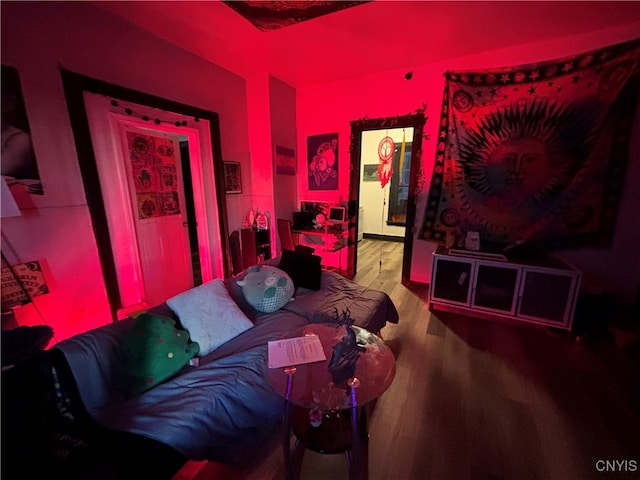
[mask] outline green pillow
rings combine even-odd
[[[169,317],[144,313],[136,318],[133,326],[124,339],[123,346],[126,357],[126,371],[129,381],[129,390],[132,395],[141,393],[161,383],[177,373],[194,357],[199,354],[199,344],[190,341],[188,331],[177,329],[175,321]]]

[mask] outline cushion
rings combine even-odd
[[[286,272],[291,278],[296,288],[301,287],[319,291],[321,284],[321,273],[322,275],[321,262],[322,258],[320,256],[304,253],[296,252],[289,250],[284,250],[280,261],[279,268]]]
[[[270,265],[260,264],[249,268],[245,277],[236,283],[242,287],[243,295],[247,302],[255,309],[261,312],[270,313],[279,309],[287,303],[293,295],[295,288],[292,280],[288,274],[279,268]]]
[[[189,331],[192,339],[200,345],[200,355],[207,355],[223,344],[252,327],[252,323],[231,298],[221,279],[214,280],[188,290],[165,301],[178,317],[182,326]]]
[[[123,347],[126,358],[126,372],[129,378],[129,390],[132,395],[141,393],[161,383],[177,373],[199,352],[199,345],[190,341],[188,332],[176,328],[174,320],[168,317],[144,313],[137,317],[132,328],[124,338]]]

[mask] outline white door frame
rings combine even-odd
[[[112,98],[87,91],[83,92],[88,122],[90,127],[107,219],[122,306],[118,313],[120,319],[131,311],[145,306],[143,282],[136,233],[119,133],[120,125],[127,125],[179,135],[188,139],[194,207],[197,224],[198,246],[203,283],[224,275],[224,259],[222,249],[211,249],[210,245],[220,245],[221,235],[218,214],[209,121],[205,120],[196,121],[186,116],[118,100],[116,107],[112,103]],[[98,158],[117,158],[113,163],[105,166]],[[152,118],[162,118],[160,123],[142,120],[142,115]],[[125,103],[127,108],[135,112],[135,116],[123,114]]]

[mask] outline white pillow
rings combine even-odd
[[[252,327],[253,324],[240,309],[230,296],[221,279],[215,279],[211,281],[186,291],[167,300],[167,304],[178,317],[183,327],[189,332],[191,339],[199,344],[201,356],[207,355],[223,344]]]

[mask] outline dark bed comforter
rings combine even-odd
[[[299,290],[288,305],[274,313],[264,314],[248,310],[234,281],[224,281],[231,295],[254,322],[253,327],[199,360],[199,366],[187,366],[177,376],[134,398],[124,398],[124,356],[120,345],[134,321],[127,319],[65,340],[56,346],[63,352],[72,372],[85,407],[90,415],[104,427],[146,436],[171,446],[192,460],[230,461],[237,453],[271,430],[281,420],[283,400],[270,386],[266,378],[267,341],[280,338],[291,330],[310,322],[334,320],[334,309],[348,308],[356,324],[374,331],[380,330],[386,321],[397,323],[399,314],[386,294],[361,287],[334,273],[323,272],[321,291]]]
[[[310,323],[322,323],[331,322],[338,315],[347,310],[356,325],[375,333],[380,331],[387,322],[398,323],[399,317],[395,306],[388,295],[384,292],[367,288],[349,280],[334,272],[323,272],[321,280],[321,289],[317,291],[311,290],[298,289],[294,300],[285,305],[283,309],[305,317]]]

